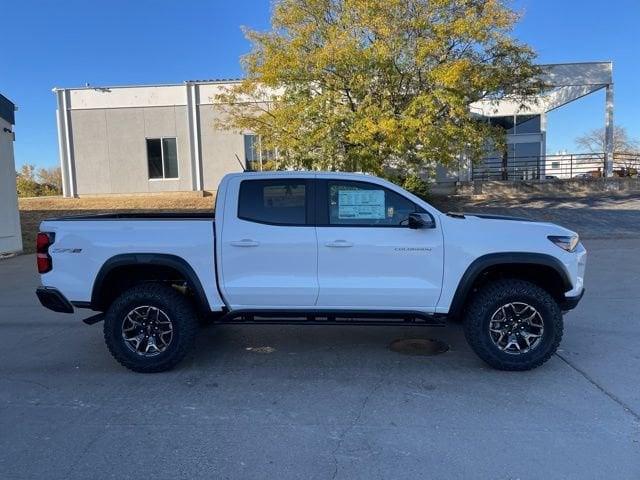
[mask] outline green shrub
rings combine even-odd
[[[424,180],[417,174],[408,174],[402,182],[402,187],[417,196],[421,198],[426,200],[429,194],[429,187],[428,183]]]
[[[60,170],[59,166],[48,169],[43,168],[39,169],[37,174],[34,165],[26,164],[21,167],[20,172],[16,172],[16,186],[18,197],[54,196],[62,193],[61,183],[62,183]]]
[[[33,197],[42,195],[42,186],[32,179],[18,175],[16,179],[17,189],[17,193],[19,197]]]

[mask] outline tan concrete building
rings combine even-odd
[[[215,190],[220,179],[225,173],[241,169],[237,158],[245,159],[245,143],[250,143],[254,138],[245,139],[242,135],[222,130],[214,130],[214,120],[221,115],[221,108],[213,102],[215,95],[232,82],[204,81],[173,85],[156,85],[61,89],[55,89],[58,105],[57,114],[60,154],[65,197],[88,194],[137,193],[165,191],[186,191]]]
[[[249,132],[243,134],[215,128],[214,120],[222,118],[223,106],[215,102],[216,94],[235,81],[188,81],[182,84],[56,89],[60,156],[65,196],[138,193],[166,191],[190,191],[215,190],[223,174],[240,170],[242,164],[254,164],[260,155],[257,145],[260,141]],[[546,113],[582,96],[602,88],[607,88],[607,111],[612,110],[611,62],[549,65],[547,78],[554,87],[536,102],[523,109],[520,102],[482,102],[469,106],[480,117],[507,129],[508,158],[504,162],[524,158],[536,166],[517,170],[517,175],[528,179],[530,173],[539,177],[544,174],[544,157],[546,153]],[[462,157],[458,171],[437,169],[437,180],[443,184],[474,179],[470,166]],[[501,158],[498,163],[498,170],[503,171]]]
[[[16,176],[13,145],[15,137],[13,129],[15,122],[15,105],[0,93],[0,254],[14,253],[22,250],[21,231],[16,188]]]

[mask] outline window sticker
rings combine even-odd
[[[338,219],[385,219],[385,197],[384,190],[340,190],[338,193]]]

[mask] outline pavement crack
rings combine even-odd
[[[340,435],[336,446],[331,453],[334,464],[334,469],[331,480],[336,480],[339,469],[339,463],[337,457],[337,453],[341,448],[347,435],[357,426],[371,398],[379,389],[390,374],[390,370],[385,372],[369,391],[364,398],[358,411],[353,420],[344,430]]]
[[[582,369],[578,367],[562,355],[556,352],[555,355],[563,361],[567,365],[578,373],[596,388],[621,407],[622,407],[624,411],[632,416],[636,421],[640,423],[640,414],[620,398],[599,384],[598,382]]]
[[[14,378],[7,376],[2,375],[1,377],[0,375],[0,381],[14,382],[19,383],[38,386],[46,390],[50,390],[50,388],[46,385],[42,383],[35,381],[31,380]]]

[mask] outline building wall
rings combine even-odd
[[[0,118],[0,254],[17,252],[22,250],[22,242],[16,188],[16,180],[13,147],[13,131],[11,123],[7,122],[4,118]]]
[[[56,90],[58,97],[58,116],[62,164],[70,174],[66,195],[121,194],[166,191],[215,190],[225,173],[239,171],[245,155],[242,134],[214,128],[214,123],[221,118],[222,108],[214,103],[214,97],[225,85],[213,84],[196,84],[107,88],[91,88]],[[149,179],[146,138],[176,137],[179,179]],[[202,177],[198,183],[198,171]]]
[[[216,190],[220,181],[225,174],[232,172],[240,171],[240,165],[238,161],[244,162],[244,147],[243,136],[235,132],[215,129],[214,122],[221,120],[223,114],[217,105],[200,105],[199,110],[203,175],[203,185],[205,190]]]
[[[141,193],[163,191],[184,191],[192,189],[191,156],[186,106],[104,108],[70,111],[71,138],[76,178],[77,194]],[[146,138],[176,137],[179,179],[149,179],[146,146]]]

